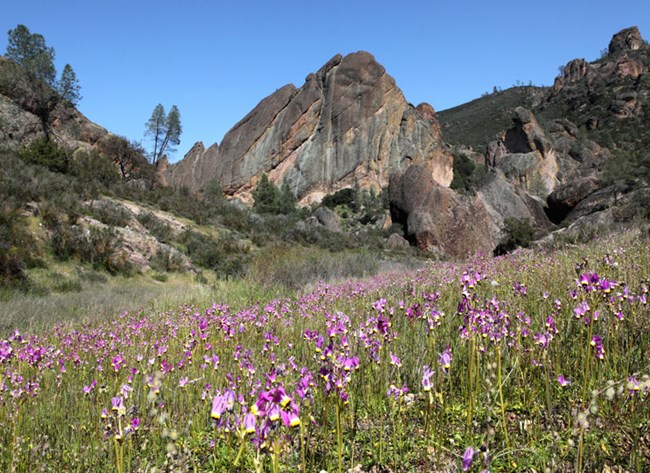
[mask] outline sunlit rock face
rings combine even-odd
[[[221,143],[205,149],[202,144],[195,145],[181,162],[171,167],[166,177],[173,186],[184,186],[199,193],[211,179],[216,179],[227,194],[249,200],[250,192],[264,172],[277,184],[287,183],[296,196],[304,202],[319,200],[323,195],[345,187],[378,188],[387,187],[390,175],[415,163],[424,166],[436,182],[445,187],[449,185],[453,176],[451,155],[443,144],[435,112],[429,104],[421,104],[416,108],[407,102],[394,80],[368,52],[357,52],[346,56],[336,55],[317,72],[308,75],[303,86],[286,85],[261,101],[256,107],[228,132]]]

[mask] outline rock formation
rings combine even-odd
[[[611,54],[615,54],[624,51],[630,51],[637,50],[643,46],[644,42],[638,27],[634,26],[634,27],[627,28],[620,31],[613,36],[608,48],[608,52]]]
[[[196,144],[181,162],[171,167],[166,177],[173,186],[187,186],[193,191],[200,191],[212,179],[217,179],[226,193],[246,199],[263,172],[276,184],[287,183],[297,197],[304,202],[317,201],[325,194],[359,183],[361,188],[386,187],[391,173],[402,170],[415,163],[423,165],[441,186],[448,186],[452,179],[452,159],[442,141],[434,110],[428,103],[414,107],[407,102],[394,81],[368,52],[358,52],[346,56],[336,55],[316,73],[309,74],[301,89],[289,84],[264,99],[226,134],[221,144],[206,148],[200,143]]]
[[[412,165],[405,172],[395,174],[391,177],[389,189],[391,216],[394,222],[401,223],[405,226],[407,238],[419,248],[444,257],[464,258],[477,252],[491,252],[496,245],[495,236],[498,232],[486,208],[478,197],[461,196],[433,180],[428,169],[419,165]]]
[[[16,91],[7,91],[8,95],[0,94],[0,147],[7,149],[18,149],[37,139],[45,136],[44,128],[40,118],[32,112],[33,103],[24,96],[15,95],[25,91],[20,90]],[[60,101],[51,111],[47,125],[48,132],[52,138],[71,151],[90,148],[109,132],[106,129],[92,122],[81,113],[73,106],[64,101]],[[7,72],[9,61],[0,56],[0,77]]]

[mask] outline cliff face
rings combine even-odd
[[[359,183],[362,188],[385,187],[391,174],[405,169],[412,164],[419,164],[425,167],[439,185],[448,186],[452,179],[452,158],[443,144],[433,108],[426,104],[414,107],[407,102],[393,79],[369,52],[357,52],[344,57],[336,55],[317,72],[309,75],[301,89],[289,84],[266,98],[227,133],[221,144],[205,149],[202,144],[196,144],[183,160],[169,169],[167,179],[173,186],[187,186],[193,191],[200,191],[212,179],[216,179],[227,194],[240,196],[245,200],[263,172],[277,184],[286,182],[297,197],[307,202],[320,199],[324,194]]]

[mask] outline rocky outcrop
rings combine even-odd
[[[274,183],[286,182],[297,197],[306,202],[318,200],[325,194],[358,183],[362,189],[386,187],[391,173],[398,172],[415,163],[424,166],[435,180],[444,187],[452,181],[452,159],[442,141],[434,110],[425,103],[416,108],[408,104],[395,82],[369,52],[357,52],[344,57],[336,55],[317,72],[307,76],[305,84],[299,89],[290,84],[270,95],[228,132],[220,145],[205,149],[202,144],[195,145],[182,161],[171,167],[166,177],[173,186],[187,186],[193,191],[200,191],[210,179],[217,179],[226,193],[248,200],[258,178],[265,172]]]
[[[391,216],[394,222],[403,224],[406,229],[406,237],[419,248],[444,257],[463,258],[480,251],[491,252],[495,245],[494,236],[497,232],[493,221],[484,205],[478,197],[461,196],[434,181],[429,171],[423,166],[413,165],[404,172],[391,176],[389,191]]]
[[[50,137],[69,150],[73,151],[89,149],[108,133],[106,129],[92,122],[68,102],[59,100],[49,113],[46,125],[33,111],[34,107],[34,100],[19,94],[27,92],[20,90],[9,90],[6,95],[0,94],[0,148],[11,149],[17,149],[23,147],[36,139],[44,137],[46,128]],[[6,59],[0,56],[0,75],[9,73],[12,64]]]
[[[526,220],[535,228],[546,231],[553,226],[546,215],[544,201],[538,197],[532,196],[520,187],[511,182],[500,169],[494,169],[487,176],[484,183],[478,192],[481,201],[490,215],[494,224],[494,231],[493,240],[498,241],[500,231],[503,227],[506,219]]]
[[[513,127],[507,130],[496,143],[492,143],[488,148],[487,163],[490,168],[499,168],[511,182],[529,193],[545,198],[548,193],[555,189],[558,182],[557,176],[558,170],[557,156],[554,146],[541,127],[533,113],[522,107],[517,107],[514,112],[513,121]]]
[[[397,233],[392,233],[386,241],[386,247],[395,250],[406,249],[410,247],[409,241]]]
[[[615,54],[620,52],[637,50],[643,46],[644,42],[638,27],[634,26],[629,28],[624,29],[613,35],[612,39],[609,44],[608,50],[609,54]]]
[[[44,136],[43,128],[39,119],[34,115],[23,110],[10,99],[6,96],[0,95],[0,146],[4,148],[17,149],[40,137]]]
[[[585,59],[575,59],[571,61],[563,68],[561,76],[556,77],[553,88],[553,90],[556,94],[564,85],[574,84],[582,80],[587,75],[590,70],[590,65]]]
[[[637,93],[632,91],[617,94],[616,98],[611,102],[610,109],[617,118],[624,118],[637,115],[640,111],[640,104]]]
[[[553,222],[558,223],[565,219],[568,214],[572,210],[584,199],[602,187],[600,180],[594,175],[590,175],[572,181],[559,187],[547,197],[549,219],[550,218]]]
[[[313,216],[319,224],[323,226],[328,230],[334,232],[340,232],[341,228],[339,219],[336,213],[332,210],[326,207],[322,206],[314,211]]]
[[[189,258],[172,246],[160,241],[145,228],[140,221],[145,219],[151,223],[168,228],[171,234],[178,235],[187,229],[186,225],[172,215],[166,212],[146,209],[132,202],[110,199],[106,198],[85,202],[83,205],[97,212],[96,218],[85,216],[80,217],[76,224],[87,231],[91,228],[104,229],[112,228],[118,238],[116,240],[116,256],[138,271],[151,271],[154,260],[164,258],[171,260],[178,270],[196,272]],[[111,213],[120,215],[122,221],[117,225],[112,221],[113,226],[103,221],[102,215],[110,215]]]
[[[626,77],[630,77],[635,80],[642,74],[646,71],[646,69],[643,63],[639,61],[631,59],[625,54],[621,59],[617,61],[615,71],[616,76],[620,79],[622,79]]]

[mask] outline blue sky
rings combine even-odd
[[[73,66],[83,90],[79,109],[95,122],[130,139],[143,140],[144,125],[156,104],[179,106],[184,131],[174,159],[180,159],[197,140],[209,145],[222,140],[224,134],[263,98],[289,82],[301,86],[308,73],[315,71],[335,54],[365,50],[371,52],[396,80],[408,102],[428,102],[438,111],[472,100],[495,86],[506,88],[516,83],[551,85],[559,67],[574,58],[596,59],[617,30],[637,24],[645,38],[650,38],[650,1],[628,0],[619,4],[606,0],[549,1],[407,0],[250,1],[168,0],[4,0],[0,17],[0,54],[6,50],[8,30],[21,23],[44,36],[49,46],[55,47],[59,72],[67,62]]]

